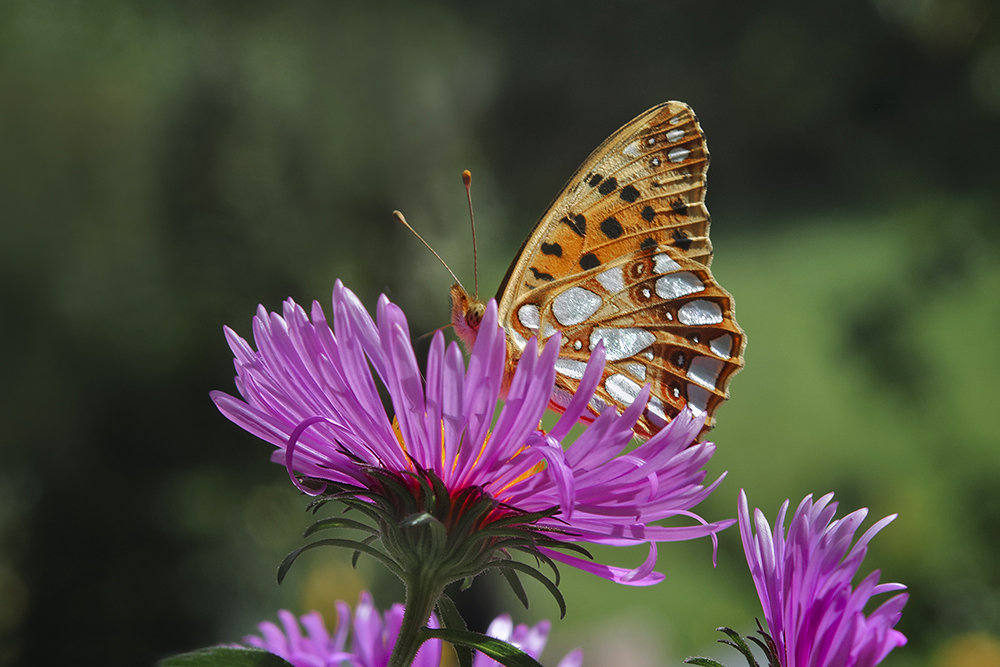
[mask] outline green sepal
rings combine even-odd
[[[279,584],[282,582],[290,567],[299,556],[306,551],[321,546],[331,546],[347,548],[365,553],[375,558],[381,562],[397,576],[403,579],[404,575],[402,571],[394,561],[369,545],[359,541],[335,538],[329,538],[311,543],[293,551],[286,556],[278,567],[277,580]]]
[[[555,549],[563,549],[575,552],[580,554],[589,560],[593,561],[594,557],[589,550],[578,544],[553,539],[550,543],[545,543],[544,546]]]
[[[402,527],[413,527],[427,524],[432,522],[436,522],[440,523],[434,516],[427,512],[422,512],[413,514],[405,518],[400,524]]]
[[[356,569],[359,558],[362,552],[356,549],[352,554],[352,569]],[[379,537],[376,535],[371,535],[360,542],[367,545]]]
[[[347,518],[338,516],[320,519],[309,526],[304,532],[303,537],[308,537],[319,531],[331,528],[342,528],[359,530],[378,535],[377,529],[369,525]]]
[[[687,664],[697,665],[701,667],[726,667],[718,662],[709,658],[696,656],[687,658],[684,662]]]
[[[519,561],[510,560],[508,561],[495,561],[490,563],[489,567],[503,568],[509,568],[524,573],[542,583],[555,599],[560,609],[560,619],[564,618],[566,613],[566,604],[563,596],[555,584],[537,570]]]
[[[263,650],[221,647],[212,647],[181,654],[165,658],[157,663],[158,667],[293,667],[290,663],[272,653]]]
[[[753,636],[747,636],[746,639],[753,642],[760,647],[769,660],[769,667],[778,667],[778,666],[773,657],[773,654],[769,652],[768,647],[764,642],[757,638]]]
[[[314,514],[321,508],[330,502],[339,501],[356,496],[365,491],[360,487],[345,487],[339,491],[321,496],[309,502],[305,510]]]
[[[749,667],[759,667],[759,666],[749,646],[737,632],[727,627],[720,627],[716,629],[731,638],[729,640],[721,639],[717,642],[726,644],[735,648],[741,652],[747,660]]]
[[[490,527],[501,527],[510,525],[529,524],[536,522],[541,519],[550,517],[559,512],[559,507],[555,506],[546,510],[530,513],[515,513],[505,517],[495,520],[490,523]]]
[[[512,645],[495,638],[480,633],[443,628],[435,629],[425,628],[421,631],[423,640],[434,638],[440,639],[455,645],[467,646],[477,650],[507,667],[542,667],[539,663],[530,656]]]
[[[748,637],[764,650],[765,655],[768,657],[769,667],[780,667],[780,663],[778,655],[778,649],[771,635],[764,630],[758,618],[754,618],[758,629],[757,633],[763,637],[764,642],[752,636]]]
[[[468,631],[467,625],[461,615],[452,599],[446,594],[442,594],[436,605],[438,616],[444,627],[452,630],[463,631]],[[473,662],[473,651],[469,646],[461,644],[453,644],[459,663],[459,667],[471,667]]]
[[[517,573],[513,570],[506,568],[498,568],[505,579],[525,609],[529,609],[529,601],[526,592],[521,583]]]

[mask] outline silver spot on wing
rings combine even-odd
[[[678,311],[678,318],[681,323],[692,326],[717,324],[723,321],[722,311],[720,306],[714,302],[703,299],[697,299],[683,305]]]
[[[688,405],[697,416],[707,413],[707,409],[709,394],[707,390],[697,385],[689,384],[687,387],[687,401]]]
[[[727,333],[714,339],[710,343],[710,348],[716,355],[727,359],[731,357],[733,344],[733,340],[731,335]]]
[[[641,386],[628,378],[622,374],[615,374],[608,377],[604,383],[605,388],[612,397],[622,405],[627,406],[632,404],[641,390]]]
[[[645,365],[637,362],[625,362],[624,366],[628,373],[638,380],[641,381],[645,381],[646,377],[646,369]]]
[[[664,299],[672,299],[698,292],[704,290],[705,287],[701,280],[694,274],[690,272],[680,272],[662,276],[657,279],[655,286],[656,294]]]
[[[675,261],[666,253],[661,253],[654,256],[654,272],[660,274],[667,273],[679,270],[682,267]]]
[[[519,350],[523,351],[526,346],[527,342],[523,336],[515,330],[513,328],[509,328],[508,333],[512,340],[515,347]]]
[[[518,318],[522,325],[529,329],[538,329],[540,322],[540,315],[538,307],[533,304],[525,304],[518,309]]]
[[[690,150],[682,148],[676,148],[669,151],[668,155],[668,159],[672,162],[681,162],[687,158],[690,153]]]
[[[713,357],[703,356],[696,356],[691,362],[687,372],[687,377],[697,383],[709,389],[715,388],[718,377],[722,369],[724,362]]]
[[[647,405],[647,417],[654,426],[661,428],[665,426],[668,421],[663,402],[659,399],[655,397],[651,397]]]
[[[627,328],[597,327],[592,331],[590,338],[590,349],[594,350],[600,341],[604,340],[607,361],[613,361],[623,359],[635,355],[653,343],[656,339],[654,334],[644,329],[631,327]]]
[[[552,311],[559,323],[565,326],[578,324],[586,320],[598,310],[602,304],[602,300],[600,296],[581,287],[574,287],[559,294],[553,301]]]
[[[581,361],[559,357],[555,363],[555,368],[556,372],[571,378],[578,380],[582,378],[586,368],[586,363]]]
[[[613,294],[624,290],[624,279],[622,267],[613,267],[597,275],[596,277],[598,281],[608,292]]]

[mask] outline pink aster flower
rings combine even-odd
[[[686,413],[628,454],[633,427],[648,399],[648,386],[622,415],[610,406],[565,450],[562,442],[584,413],[604,370],[604,349],[597,346],[575,396],[556,425],[546,434],[538,426],[552,394],[560,339],[557,333],[541,351],[535,338],[527,342],[508,386],[505,382],[506,342],[494,300],[487,305],[467,368],[460,349],[437,332],[431,343],[425,373],[420,373],[404,313],[382,295],[374,322],[354,295],[338,281],[333,292],[333,328],[317,302],[308,313],[289,299],[280,315],[260,308],[252,324],[257,351],[227,327],[226,336],[235,355],[236,385],[243,400],[216,391],[211,396],[223,414],[241,427],[278,447],[272,459],[282,464],[302,491],[340,502],[371,519],[368,525],[343,516],[318,520],[306,534],[329,528],[346,528],[370,533],[364,541],[329,537],[292,552],[279,569],[279,580],[302,550],[325,545],[345,547],[374,556],[402,580],[406,588],[406,610],[391,667],[410,664],[424,625],[449,582],[470,579],[489,569],[499,569],[524,604],[528,604],[517,573],[537,579],[556,598],[565,614],[554,559],[621,583],[645,586],[663,579],[654,569],[659,542],[711,536],[734,521],[708,523],[690,511],[722,481],[704,487],[705,466],[715,450],[711,442],[694,443],[703,422]],[[583,541],[614,545],[649,544],[649,557],[635,570],[599,564],[552,549],[590,553],[573,543]],[[511,558],[511,551],[526,552],[555,571],[555,583],[532,566]],[[655,523],[678,515],[696,520],[697,525],[666,527]],[[383,406],[379,383],[392,404],[392,418]],[[495,421],[494,415],[503,391],[505,401]],[[461,632],[454,622],[447,630]]]
[[[854,536],[867,514],[867,509],[858,510],[840,519],[833,520],[837,507],[831,492],[814,503],[811,495],[805,498],[794,512],[786,536],[784,522],[789,504],[787,500],[780,508],[773,531],[759,509],[754,512],[756,535],[752,534],[747,499],[741,490],[738,510],[741,535],[747,560],[762,604],[777,663],[782,667],[871,667],[881,662],[892,649],[906,643],[905,635],[894,629],[909,595],[904,593],[893,596],[865,617],[864,608],[874,595],[906,589],[898,583],[878,584],[879,571],[875,570],[852,589],[852,581],[866,553],[869,540],[897,516],[891,515],[877,522],[851,547]]]
[[[546,645],[551,625],[548,620],[543,620],[534,626],[530,627],[525,624],[514,625],[509,615],[503,614],[495,619],[490,625],[486,634],[490,636],[513,645],[538,661]],[[583,660],[583,653],[581,649],[575,649],[570,652],[558,663],[557,667],[581,667]],[[501,667],[499,662],[481,653],[477,653],[473,663],[473,667]]]
[[[539,353],[536,339],[530,340],[521,356],[496,422],[491,425],[501,392],[506,358],[505,334],[498,325],[495,301],[488,304],[467,369],[460,348],[437,331],[430,346],[425,375],[418,366],[404,312],[382,295],[374,322],[355,295],[337,280],[333,295],[333,329],[329,326],[321,306],[314,301],[310,316],[291,299],[285,302],[282,316],[260,307],[252,325],[257,350],[228,328],[224,329],[234,355],[240,399],[215,391],[211,396],[224,415],[241,427],[278,447],[272,459],[308,478],[368,488],[372,486],[372,469],[400,474],[428,471],[438,478],[453,498],[472,488],[491,498],[496,507],[479,525],[517,514],[548,513],[533,525],[554,531],[546,534],[561,542],[583,541],[621,546],[649,544],[649,558],[635,570],[606,566],[543,548],[541,553],[606,578],[633,586],[655,584],[664,577],[654,571],[657,543],[711,536],[734,521],[708,523],[690,511],[716,488],[723,477],[704,487],[704,467],[716,449],[712,442],[694,442],[704,422],[688,412],[681,413],[664,429],[632,451],[624,453],[649,394],[641,393],[623,415],[608,407],[572,444],[564,448],[563,441],[584,412],[602,376],[604,347],[596,348],[575,396],[555,426],[547,434],[537,429],[554,387],[555,363],[561,344],[557,333]],[[654,523],[676,516],[693,518],[697,525],[665,527]],[[394,419],[384,409],[376,376],[391,400]],[[292,478],[308,494],[317,491]]]
[[[259,624],[260,636],[252,635],[243,638],[247,646],[265,650],[286,660],[296,667],[331,667],[345,665],[356,667],[386,667],[398,635],[404,613],[402,604],[395,604],[382,615],[376,608],[369,592],[362,592],[352,618],[350,606],[343,602],[337,602],[337,619],[335,631],[331,637],[321,614],[315,611],[302,616],[298,622],[292,613],[282,609],[277,613],[282,626],[266,621]],[[495,618],[486,634],[515,646],[535,659],[539,658],[546,645],[551,623],[544,620],[532,627],[522,624],[515,626],[507,614]],[[442,655],[441,640],[430,639],[421,647],[412,663],[413,667],[439,667]],[[565,656],[557,667],[582,667],[583,655],[581,649],[575,649]],[[473,667],[500,667],[500,663],[478,652],[473,661]],[[436,619],[432,617],[431,627],[437,627]]]
[[[404,612],[403,605],[397,603],[383,614],[376,610],[370,593],[363,591],[353,615],[349,605],[341,601],[337,602],[337,619],[335,631],[331,637],[321,614],[315,611],[300,617],[301,627],[291,612],[282,609],[277,613],[282,627],[266,621],[259,624],[260,636],[252,635],[245,637],[244,641],[248,646],[265,650],[286,660],[296,667],[333,667],[346,664],[355,667],[386,667],[398,636]],[[441,640],[431,639],[422,645],[412,663],[413,667],[438,667],[441,662]],[[432,615],[430,626],[437,627],[436,619]]]

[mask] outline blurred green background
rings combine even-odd
[[[733,294],[749,340],[745,369],[735,380],[712,437],[720,446],[709,473],[730,475],[701,511],[710,520],[733,516],[740,487],[772,520],[782,499],[835,490],[845,510],[870,506],[873,520],[897,511],[901,516],[875,540],[864,568],[909,585],[912,597],[899,626],[911,640],[886,665],[1000,665],[1000,337],[1000,11],[990,0],[882,0],[719,2],[294,3],[4,0],[0,5],[0,292],[3,308],[0,419],[0,664],[147,664],[167,654],[242,637],[279,608],[323,610],[369,586],[384,607],[401,594],[377,567],[363,560],[356,572],[335,552],[307,554],[279,588],[273,574],[283,554],[301,544],[305,502],[268,457],[271,449],[221,418],[207,397],[209,389],[235,390],[223,323],[247,336],[257,303],[277,310],[285,297],[326,303],[339,277],[371,306],[381,291],[405,307],[415,337],[447,322],[449,277],[389,213],[399,207],[467,282],[473,266],[460,170],[473,170],[483,289],[492,291],[526,234],[573,170],[609,133],[648,107],[670,98],[686,101],[698,111],[713,157],[709,178],[717,279]],[[635,590],[564,570],[569,615],[554,624],[548,663],[579,644],[590,665],[676,665],[695,652],[738,665],[738,654],[714,643],[718,624],[750,632],[760,612],[735,530],[729,530],[713,571],[708,541],[661,548],[662,586]],[[485,578],[461,597],[477,627],[505,608],[524,622],[558,614],[537,586],[528,612]],[[632,567],[643,552],[600,553]]]

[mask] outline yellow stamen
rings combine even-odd
[[[498,491],[498,495],[501,494],[513,486],[527,479],[537,473],[543,471],[546,467],[546,462],[542,460],[534,466],[520,475],[515,479],[505,485]]]

